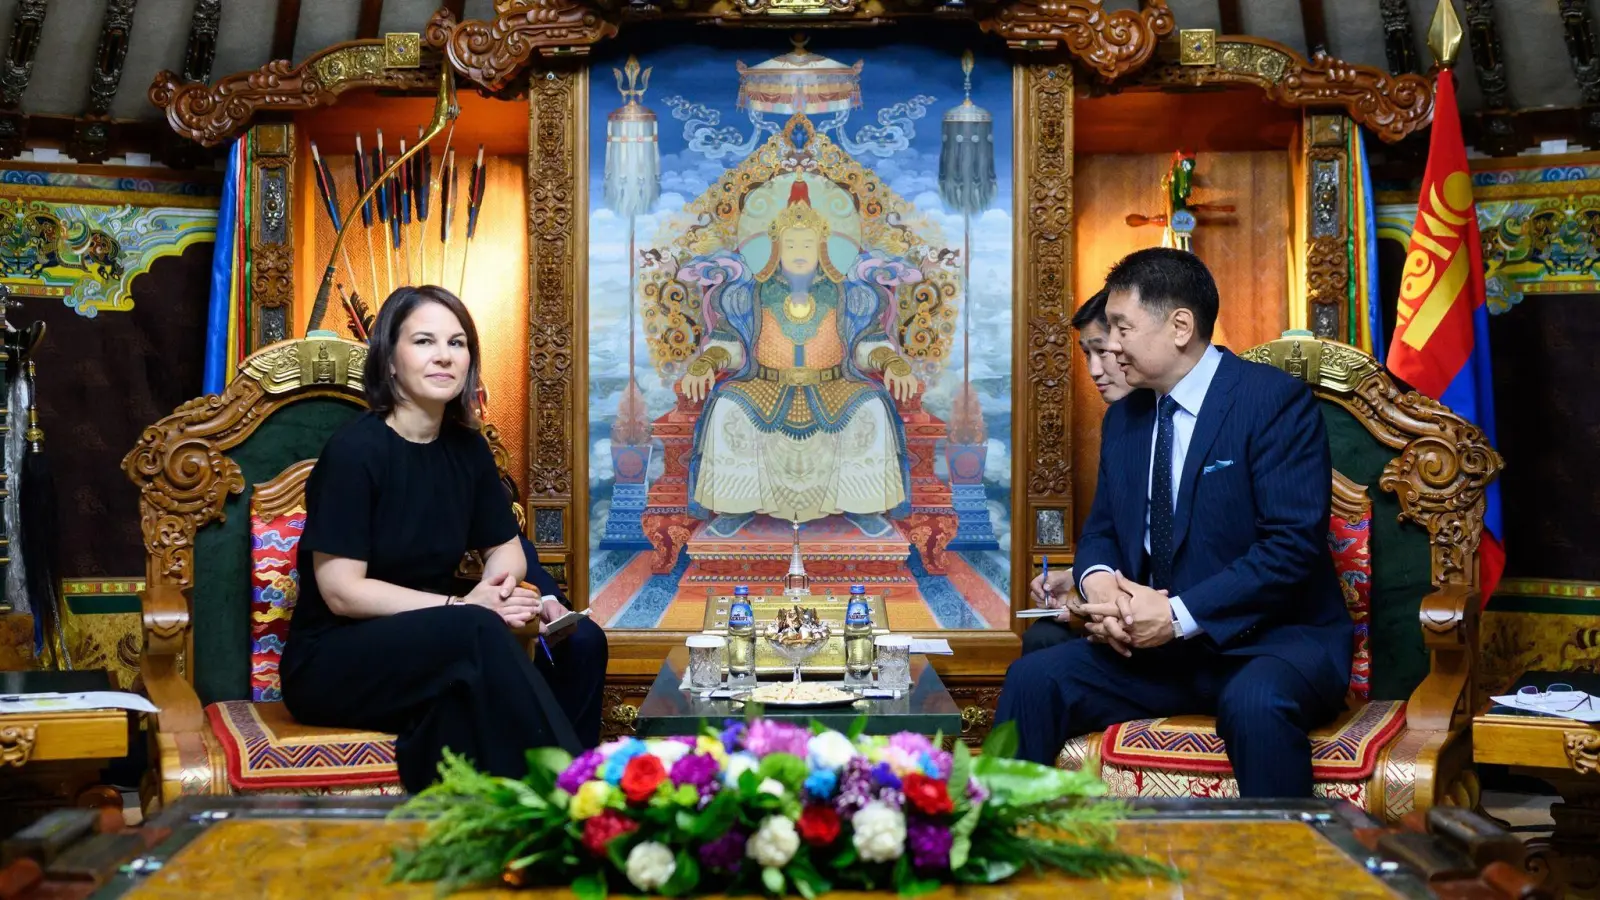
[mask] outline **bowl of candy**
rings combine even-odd
[[[769,646],[794,667],[793,682],[800,682],[802,666],[824,646],[831,636],[831,629],[828,623],[820,619],[814,608],[802,609],[796,604],[791,610],[779,610],[774,620],[768,624],[763,636]]]

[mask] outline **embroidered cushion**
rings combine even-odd
[[[206,711],[210,724],[224,751],[229,782],[236,791],[314,789],[336,786],[374,786],[398,783],[393,735],[309,726],[295,722],[283,704],[230,701],[209,705]]]
[[[298,595],[297,546],[304,529],[306,518],[303,498],[290,509],[264,520],[253,502],[251,520],[251,607],[250,611],[251,653],[250,687],[252,700],[256,702],[272,702],[281,700],[279,665],[288,634],[291,615]]]
[[[1328,542],[1343,595],[1354,624],[1354,646],[1349,691],[1352,696],[1364,702],[1371,697],[1371,659],[1370,634],[1372,565],[1370,548],[1372,515],[1369,507],[1357,521],[1349,521],[1336,512],[1330,516]]]
[[[1223,742],[1210,717],[1186,716],[1131,721],[1111,726],[1104,734],[1100,756],[1107,766],[1199,773],[1232,773]],[[1379,702],[1365,704],[1342,713],[1332,723],[1311,732],[1313,778],[1317,781],[1365,781],[1372,773],[1383,748],[1402,730],[1405,722],[1405,702]]]

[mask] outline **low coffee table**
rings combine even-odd
[[[866,734],[890,734],[905,731],[927,734],[959,735],[962,725],[960,711],[931,664],[920,654],[911,659],[911,689],[895,699],[864,699],[847,706],[795,709],[767,707],[765,718],[807,724],[814,720],[837,730],[846,730],[860,715],[867,715]],[[724,719],[744,717],[744,704],[738,701],[702,698],[682,688],[688,665],[687,648],[677,647],[669,653],[639,710],[635,724],[636,734],[642,738],[699,734],[704,724],[720,725]]]
[[[0,709],[0,835],[9,835],[51,809],[69,805],[121,807],[123,798],[114,788],[100,784],[101,770],[110,762],[126,755],[136,734],[138,716],[122,709],[7,713]],[[0,695],[55,692],[70,693],[115,690],[110,674],[104,670],[38,671],[0,671]]]

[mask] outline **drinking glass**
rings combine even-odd
[[[722,680],[726,643],[726,639],[720,635],[697,634],[688,636],[686,643],[689,650],[689,678],[691,687],[697,690],[708,690],[720,687]]]
[[[880,635],[875,640],[878,675],[878,687],[888,690],[903,691],[910,689],[910,658],[911,640],[910,636],[894,635]]]

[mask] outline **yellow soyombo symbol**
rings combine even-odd
[[[1432,184],[1419,211],[1419,226],[1411,235],[1412,247],[1405,262],[1398,308],[1400,340],[1415,350],[1424,347],[1455,301],[1469,276],[1470,254],[1465,244],[1472,201],[1471,181],[1466,172],[1454,172],[1447,177],[1442,186]],[[1445,263],[1442,275],[1436,259]]]

